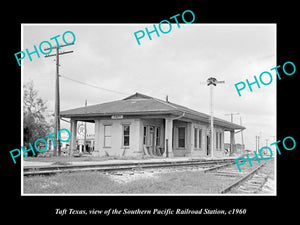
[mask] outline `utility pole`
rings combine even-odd
[[[229,113],[227,114],[223,114],[227,116],[230,115],[231,120],[230,120],[232,124],[233,122],[233,115],[240,115],[240,113]],[[230,152],[233,153],[234,151],[234,145],[232,144],[230,144]],[[243,143],[243,136],[242,131],[241,129],[242,141],[242,145]],[[241,124],[241,121],[240,122]]]
[[[266,143],[265,147],[266,146],[268,146],[268,139],[265,139]],[[266,150],[264,148],[263,154],[266,154]]]
[[[217,83],[225,83],[225,81],[217,81],[217,79],[212,77],[211,77],[207,79],[207,85],[210,86],[210,129],[211,133],[210,138],[210,144],[211,158],[215,157],[214,156],[214,150],[213,152],[214,146],[214,137],[213,116],[213,87],[216,86]]]
[[[86,123],[85,121],[85,127],[84,131],[85,129],[84,136],[84,151],[86,154],[87,149],[86,148],[86,136],[87,132]],[[87,100],[85,100],[85,108],[87,105]]]
[[[69,46],[67,45],[62,45],[58,46],[54,46],[51,48],[56,49],[56,54],[47,55],[44,57],[49,57],[56,56],[56,70],[55,89],[55,126],[54,130],[55,134],[55,140],[56,146],[54,149],[54,156],[60,156],[61,154],[60,142],[58,138],[58,132],[60,129],[60,103],[59,84],[59,60],[59,55],[71,53],[74,51],[60,52],[59,53],[59,49],[62,47]],[[46,48],[43,50],[50,50],[50,48]],[[74,44],[69,44],[72,45]]]
[[[258,136],[257,135],[255,136],[256,140],[256,148],[255,150],[258,154]]]
[[[241,113],[230,113],[226,114],[223,115],[230,115],[231,117],[231,123],[233,123],[233,115],[239,115]]]
[[[258,151],[259,153],[260,143],[260,136],[258,134],[257,139],[258,137]]]
[[[257,134],[255,137],[255,150],[257,153]]]
[[[273,139],[271,139],[272,143],[275,142],[275,136],[269,136]],[[271,150],[273,146],[270,146]],[[275,150],[276,152],[276,148],[275,146]]]
[[[242,146],[243,145],[244,147],[244,141],[243,134],[243,130],[241,130]],[[242,127],[242,117],[240,115],[240,124]]]

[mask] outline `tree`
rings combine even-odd
[[[34,149],[34,143],[37,139],[41,138],[45,138],[45,136],[49,134],[50,128],[50,124],[46,121],[45,112],[47,108],[46,103],[43,99],[38,96],[38,91],[34,89],[33,81],[30,81],[24,85],[23,106],[23,113],[24,141],[24,147],[29,148],[29,143],[31,143]],[[31,151],[26,153],[30,156],[33,155]],[[39,152],[35,151],[37,156]],[[43,142],[38,142],[39,145]]]

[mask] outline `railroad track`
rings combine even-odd
[[[45,175],[49,175],[53,174],[71,172],[96,171],[109,172],[113,171],[134,170],[139,170],[149,168],[184,167],[200,167],[204,169],[209,169],[214,170],[218,168],[225,167],[234,164],[234,159],[228,159],[206,160],[201,159],[197,160],[193,159],[194,160],[180,161],[154,162],[140,162],[116,164],[102,164],[80,165],[57,165],[33,167],[24,167],[23,172],[23,176]]]
[[[212,174],[216,176],[226,176],[233,181],[232,182],[232,183],[227,186],[220,191],[221,194],[232,193],[240,193],[238,194],[246,193],[246,194],[259,192],[259,191],[265,183],[267,179],[267,175],[261,174],[257,174],[258,170],[262,168],[264,166],[271,161],[265,161],[259,164],[260,163],[255,162],[255,165],[252,167],[244,167],[240,173],[237,168],[229,165],[225,167],[226,166],[221,166],[218,168],[211,168],[204,172],[209,172],[213,171]],[[254,162],[251,163],[254,164]]]

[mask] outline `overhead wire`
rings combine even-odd
[[[118,91],[105,88],[101,87],[91,84],[78,80],[74,79],[64,75],[59,75],[59,76],[72,81],[75,82],[85,85],[95,88],[102,90],[105,90],[106,91],[115,93],[125,95],[131,95],[128,93]]]

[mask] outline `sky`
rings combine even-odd
[[[140,30],[153,29],[153,24],[22,24],[22,50],[34,51],[34,45],[38,47],[41,42],[48,41],[54,46],[56,41],[49,38],[59,35],[58,42],[63,45],[62,35],[67,31],[72,31],[75,35],[76,39],[74,44],[60,49],[64,51],[74,51],[73,53],[60,56],[60,103],[61,111],[84,106],[86,100],[91,105],[122,99],[137,92],[164,100],[167,94],[169,101],[209,114],[209,88],[206,84],[206,79],[212,76],[226,83],[217,85],[214,89],[214,115],[219,118],[230,120],[230,116],[224,115],[231,113],[240,113],[234,116],[234,123],[240,124],[240,116],[243,124],[246,128],[243,133],[246,149],[255,150],[255,135],[261,135],[261,146],[276,141],[276,78],[275,71],[269,70],[276,66],[276,24],[187,24],[181,23],[179,29],[176,24],[172,24],[172,30],[167,34],[160,33],[159,38],[155,33],[151,33],[152,41],[146,36],[140,40],[141,46],[137,42],[133,33]],[[23,85],[32,79],[40,97],[47,101],[48,113],[54,113],[54,97],[56,68],[55,63],[55,57],[45,57],[40,53],[40,59],[36,54],[32,54],[32,62],[27,56],[22,61],[22,73]],[[268,71],[274,76],[271,85],[252,86],[253,92],[247,87],[242,92],[240,98],[234,85],[239,82],[254,82],[254,76],[258,77],[264,71]],[[64,78],[66,77],[114,91],[96,88]],[[236,134],[236,142],[241,144],[241,134]],[[69,123],[62,122],[61,127],[69,128]],[[66,41],[72,41],[72,36],[66,34]],[[262,79],[267,82],[269,78],[265,75]]]

